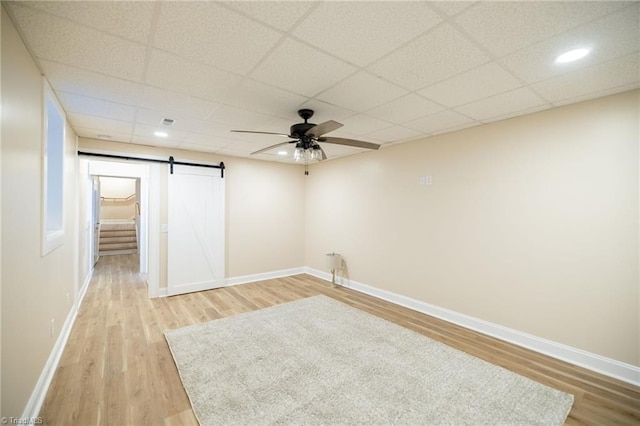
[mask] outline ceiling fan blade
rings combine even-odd
[[[289,138],[290,138],[290,136],[286,134],[281,133],[269,132],[258,131],[238,130],[230,130],[230,132],[244,133],[261,134],[265,134],[283,136]]]
[[[290,143],[297,142],[296,140],[292,140],[290,141],[284,142],[274,145],[267,147],[257,151],[251,153],[250,155],[254,155],[257,154],[262,153],[280,146],[286,145]]]
[[[318,139],[319,142],[350,146],[354,147],[372,149],[376,150],[379,149],[380,145],[373,143],[362,141],[350,139],[342,138],[330,137]]]
[[[305,132],[305,135],[313,135],[319,137],[323,135],[339,128],[344,125],[340,123],[332,120],[330,120],[317,125],[316,125]]]
[[[327,158],[326,154],[322,148],[318,145],[319,150],[320,149],[322,156],[320,161],[324,160],[328,159]]]

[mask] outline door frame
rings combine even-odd
[[[151,169],[157,169],[157,165],[149,164],[127,163],[112,161],[103,161],[89,160],[89,176],[104,176],[140,179],[141,212],[140,217],[140,273],[148,275],[148,285],[149,297],[155,297],[159,286],[159,237],[158,233],[159,215],[159,173],[153,173]]]

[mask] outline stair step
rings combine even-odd
[[[137,250],[137,244],[134,240],[134,242],[112,243],[103,244],[102,241],[99,245],[99,251],[110,250],[119,250],[132,249]]]
[[[103,230],[109,231],[126,230],[135,230],[135,223],[101,223],[100,225],[100,229]]]
[[[133,231],[104,231],[100,232],[100,238],[122,237],[135,237],[137,232]]]
[[[138,241],[137,240],[134,234],[133,236],[125,236],[103,237],[101,236],[100,240],[100,244],[126,243],[135,243]]]
[[[139,250],[133,250],[129,249],[127,250],[119,250],[103,251],[99,251],[98,254],[100,256],[119,255],[126,254],[137,254]]]

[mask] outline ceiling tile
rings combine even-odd
[[[307,97],[311,97],[342,80],[355,71],[354,67],[292,39],[285,39],[255,70],[251,76],[257,80]]]
[[[88,128],[77,126],[72,126],[77,135],[84,138],[105,140],[117,142],[122,142],[126,143],[131,141],[131,133],[127,133],[109,132],[106,134],[104,129],[100,129]]]
[[[474,69],[421,90],[419,93],[426,97],[449,107],[453,107],[475,101],[479,99],[501,93],[521,86],[520,81],[497,64],[492,62]]]
[[[145,53],[145,46],[94,30],[16,3],[11,3],[11,10],[16,19],[17,24],[24,36],[30,40],[30,46],[33,52],[37,57],[76,66],[126,80],[139,81],[143,72]]]
[[[320,100],[354,110],[366,110],[377,106],[404,95],[408,91],[366,72],[358,72],[358,73],[339,83],[328,90],[323,92],[317,96]]]
[[[447,15],[452,16],[456,15],[469,7],[476,2],[470,1],[430,1],[429,4],[435,7]]]
[[[183,150],[203,152],[210,153],[216,153],[221,149],[225,147],[223,146],[207,145],[203,145],[185,142],[183,142],[176,148]]]
[[[135,144],[144,145],[155,147],[164,148],[178,148],[181,143],[180,141],[165,139],[160,139],[158,138],[139,135],[135,135],[131,137],[131,142]]]
[[[302,105],[302,108],[310,109],[314,110],[313,122],[318,123],[324,122],[330,120],[334,120],[340,122],[357,114],[355,111],[328,103],[317,99],[312,99]],[[296,122],[300,121],[300,117],[296,113],[294,118]]]
[[[490,60],[484,53],[474,46],[472,42],[449,24],[441,25],[372,65],[369,69],[390,81],[412,90],[416,90],[436,82],[473,68]]]
[[[273,116],[261,113],[251,111],[226,105],[222,105],[212,113],[209,119],[211,121],[228,125],[230,129],[243,130],[260,130],[261,126],[273,119]]]
[[[136,111],[135,107],[74,94],[63,92],[57,92],[59,99],[65,111],[87,115],[94,116],[123,121],[133,121]]]
[[[173,114],[161,111],[142,108],[137,108],[136,123],[162,127],[163,128],[188,132],[199,131],[204,127],[207,121],[200,119],[195,119],[188,116],[177,116]],[[168,125],[162,123],[165,118],[174,120],[172,124]]]
[[[455,18],[456,22],[470,35],[474,38],[493,54],[499,57],[548,38],[612,12],[630,3],[626,2],[590,2],[582,1],[552,2],[530,1],[528,2],[478,2]]]
[[[410,140],[425,135],[425,134],[416,130],[401,126],[392,126],[387,128],[366,134],[367,137],[375,140],[387,143]]]
[[[198,62],[189,61],[172,54],[155,49],[153,49],[149,62],[146,78],[146,83],[152,86],[160,87],[217,102],[221,102],[233,87],[241,82],[241,77]]]
[[[284,31],[289,31],[298,21],[314,4],[315,2],[299,1],[230,1],[224,4],[261,22],[272,26]]]
[[[555,37],[551,38],[503,58],[501,62],[509,69],[525,81],[531,83],[539,81],[580,69],[640,50],[640,4],[636,3],[634,6],[626,8],[619,12],[586,24]],[[555,58],[561,54],[572,49],[585,47],[591,50],[590,54],[582,60],[570,63],[560,64],[555,64]]]
[[[46,76],[51,85],[55,90],[87,96],[108,101],[132,105],[135,105],[142,90],[142,86],[138,83],[116,78],[70,66],[53,62],[41,60],[40,62]]]
[[[36,1],[27,3],[31,7],[61,17],[65,18],[88,27],[141,43],[147,43],[150,34],[153,11],[155,6],[153,2],[141,2],[79,1],[74,2],[62,1]]]
[[[135,123],[133,130],[133,134],[132,141],[135,141],[136,138],[141,139],[147,139],[151,141],[156,140],[160,143],[167,142],[182,142],[187,136],[187,132],[186,132],[164,127],[160,124],[156,125],[148,125],[139,123]],[[158,137],[153,134],[157,131],[162,131],[167,133],[168,137]]]
[[[298,117],[295,119],[291,118],[273,117],[266,121],[261,124],[259,129],[255,129],[259,131],[278,133],[289,134],[290,126],[303,120]],[[273,135],[271,136],[267,135],[261,135],[264,137],[271,138],[268,140],[278,140],[279,136]],[[316,120],[312,118],[311,122],[315,122]],[[238,136],[237,134],[232,137]]]
[[[476,101],[456,108],[457,111],[477,120],[485,120],[490,118],[504,115],[511,112],[517,112],[545,104],[545,101],[528,88],[521,88],[507,92]]]
[[[257,63],[276,43],[280,39],[281,34],[215,2],[162,2],[154,42],[154,46],[192,60],[209,64],[228,71],[244,74],[251,70]]]
[[[225,103],[237,107],[267,114],[278,116],[284,116],[298,109],[298,107],[306,102],[308,98],[276,88],[268,86],[262,83],[253,80],[245,79],[241,84],[234,88],[233,92],[227,97]]]
[[[638,54],[633,54],[614,60],[543,81],[530,86],[551,102],[555,103],[573,98],[587,99],[590,92],[595,96],[600,92],[607,91],[620,87],[625,87],[638,82],[640,74],[640,58]],[[584,88],[589,88],[588,93]]]
[[[80,136],[133,143],[171,147],[241,156],[282,141],[283,137],[229,132],[233,129],[288,133],[290,125],[301,122],[296,110],[307,107],[316,111],[311,123],[335,120],[345,125],[329,135],[390,144],[450,131],[640,87],[639,60],[640,3],[636,2],[379,2],[275,2],[271,1],[225,2],[2,2],[30,51],[61,100],[71,125]],[[560,69],[550,63],[560,49],[586,39],[595,41],[594,52],[583,61]],[[174,140],[159,140],[151,134],[165,117],[176,120],[169,129]],[[326,144],[330,159],[367,151]],[[292,156],[280,157],[275,150],[255,158],[292,164]]]
[[[613,88],[596,91],[587,94],[565,99],[558,101],[553,102],[553,106],[557,107],[570,104],[586,101],[592,99],[603,97],[616,94],[634,90],[640,89],[640,82],[636,81],[636,82],[631,83],[620,86],[613,87]]]
[[[360,136],[366,133],[386,128],[391,126],[391,123],[367,116],[368,115],[360,114],[349,118],[343,121],[344,127],[339,130],[341,130],[355,136]],[[333,137],[334,133],[331,134]]]
[[[91,129],[102,129],[104,134],[118,133],[131,135],[133,128],[133,123],[129,122],[103,118],[74,113],[68,113],[67,117],[72,127],[79,127]]]
[[[203,146],[207,146],[219,149],[229,145],[235,142],[235,140],[221,136],[215,136],[195,133],[188,134],[183,143]]]
[[[322,2],[293,31],[294,35],[326,51],[336,55],[345,61],[362,66],[367,65],[438,24],[442,19],[423,2]]]
[[[398,124],[440,111],[445,108],[416,94],[409,94],[389,102],[367,111],[366,114],[393,123]]]
[[[512,111],[502,115],[494,116],[481,120],[484,123],[488,123],[497,121],[504,120],[515,117],[531,114],[548,109],[553,107],[553,105],[549,103],[546,103],[514,112]]]
[[[462,126],[466,126],[476,124],[477,122],[463,115],[451,110],[447,110],[424,117],[406,123],[405,126],[422,132],[431,134],[452,129],[456,129]]]
[[[214,111],[223,105],[184,94],[149,86],[144,86],[143,90],[138,103],[139,107],[158,111],[167,114],[167,118],[178,118],[207,119]]]

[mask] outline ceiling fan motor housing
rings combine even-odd
[[[304,121],[304,123],[293,124],[290,128],[290,136],[294,138],[301,139],[306,139],[304,137],[307,131],[312,128],[316,126],[316,124],[308,123],[308,119],[309,119],[314,115],[314,111],[310,109],[298,109],[298,114]],[[303,140],[303,142],[310,143],[310,137],[308,141]]]
[[[295,124],[290,127],[290,136],[298,139],[303,138],[303,137],[308,130],[316,126],[316,124],[310,123],[297,123],[299,124]]]

